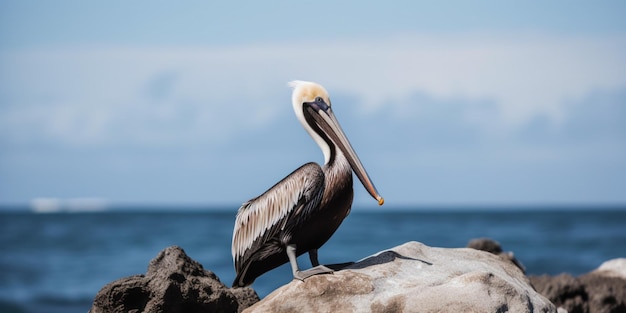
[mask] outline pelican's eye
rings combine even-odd
[[[318,97],[315,98],[315,102],[319,102],[318,103],[320,102],[325,103],[323,99],[323,98],[318,96]]]

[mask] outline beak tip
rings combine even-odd
[[[378,200],[379,207],[380,205],[381,207],[384,203],[384,198],[383,198],[379,196],[377,200]]]

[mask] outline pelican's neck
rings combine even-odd
[[[323,169],[326,179],[326,186],[335,186],[340,185],[344,183],[347,184],[352,185],[352,170],[350,165],[347,159],[342,152],[338,149],[334,149],[332,156],[329,162],[325,163],[322,169]]]
[[[308,123],[304,114],[302,106],[298,104],[294,98],[293,103],[295,113],[302,126],[318,145],[322,151],[324,156],[324,164],[328,164],[333,156],[333,152],[330,146],[331,143],[329,138],[324,138]]]
[[[338,151],[336,147],[331,148],[330,144],[327,140],[331,141],[327,137],[326,139],[322,137],[310,127],[305,127],[305,128],[309,134],[318,145],[322,151],[324,158],[324,165],[328,165],[332,163]],[[342,158],[345,160],[345,157]]]

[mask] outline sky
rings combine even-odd
[[[329,91],[334,112],[388,207],[571,205],[626,205],[626,36],[625,1],[526,1],[518,3],[495,1],[279,1],[268,2],[246,1],[213,2],[203,1],[110,1],[104,2],[62,1],[0,1],[0,206],[21,206],[81,208],[87,206],[209,206],[234,207],[258,195],[305,162],[323,162],[323,154],[294,117],[287,82],[297,79],[319,82]],[[355,206],[376,207],[376,203],[355,180]]]

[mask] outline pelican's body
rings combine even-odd
[[[239,208],[233,234],[232,251],[237,275],[232,287],[247,286],[262,274],[287,262],[291,263],[294,278],[303,279],[312,275],[333,271],[318,264],[317,251],[333,234],[350,211],[353,197],[353,170],[371,195],[382,205],[383,199],[376,190],[334,116],[330,107],[330,100],[326,91],[323,87],[315,83],[296,81],[290,84],[293,88],[292,103],[297,116],[307,131],[320,146],[325,156],[325,164],[321,166],[315,163],[307,163],[296,170],[261,195],[246,202]],[[296,257],[308,251],[313,268],[306,271],[300,271]]]

